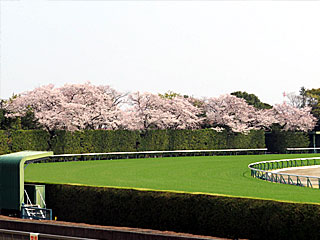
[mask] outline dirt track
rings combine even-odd
[[[320,166],[309,166],[307,167],[299,167],[287,168],[283,170],[281,170],[278,172],[285,173],[299,175],[309,176],[320,177]]]
[[[314,177],[319,177],[320,179],[320,166],[308,166],[304,167],[297,167],[281,169],[273,172],[290,174],[298,175]],[[319,188],[319,180],[316,178],[309,178],[313,188]],[[307,179],[306,177],[300,177],[299,179],[304,186],[308,186]],[[294,183],[298,182],[296,177],[291,177]]]

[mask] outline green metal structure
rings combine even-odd
[[[35,151],[23,151],[21,152],[13,153],[0,156],[0,209],[15,210],[21,211],[21,207],[24,202],[24,166],[27,161],[34,161],[49,157],[49,156],[53,155],[53,152]]]
[[[45,185],[31,184],[26,184],[25,183],[24,188],[27,193],[26,195],[25,193],[24,203],[28,203],[28,200],[30,200],[30,202],[42,208],[46,208],[45,201],[44,203],[45,197]],[[29,199],[26,198],[30,197],[29,198]]]

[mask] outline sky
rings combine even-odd
[[[219,1],[177,0],[120,1],[102,0],[98,1],[54,0],[0,0],[0,99],[7,99],[13,95],[52,83],[58,87],[68,83],[84,83],[88,81],[96,85],[108,85],[122,92],[141,92],[162,93],[171,91],[196,97],[214,97],[236,91],[244,91],[255,94],[264,102],[271,104],[283,103],[283,92],[298,92],[302,86],[308,88],[320,88],[320,1]]]

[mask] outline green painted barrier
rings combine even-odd
[[[22,203],[24,203],[24,164],[28,161],[39,160],[53,155],[53,152],[33,151],[23,151],[21,152],[13,153],[0,156],[0,209],[17,210],[21,210]]]

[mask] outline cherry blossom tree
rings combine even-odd
[[[99,128],[110,129],[116,129],[121,125],[122,117],[122,113],[119,107],[121,101],[122,95],[108,86],[95,86],[89,83],[82,84],[67,84],[60,88],[55,88],[52,84],[36,88],[36,89],[21,94],[7,103],[6,109],[11,113],[7,115],[11,117],[24,115],[30,110],[34,112],[34,116],[43,127],[48,130],[62,129],[71,131],[83,129],[95,129]]]
[[[129,95],[129,101],[132,107],[128,109],[128,111],[130,122],[127,123],[127,129],[138,129],[142,130],[155,129],[189,129],[198,128],[202,120],[198,115],[201,113],[201,109],[198,108],[190,103],[187,98],[178,95],[167,98],[163,96],[150,93],[143,93],[137,92]]]
[[[311,108],[306,107],[304,108],[298,108],[285,103],[276,105],[271,109],[263,109],[259,110],[247,104],[244,99],[241,99],[231,95],[223,95],[217,98],[210,98],[205,101],[205,107],[208,123],[214,127],[218,127],[217,130],[220,131],[222,126],[223,127],[231,128],[229,129],[234,132],[247,133],[251,130],[268,129],[274,124],[280,125],[281,129],[285,131],[305,131],[312,130],[316,123],[316,118],[311,113]]]
[[[218,131],[225,127],[229,128],[232,132],[247,133],[252,130],[256,130],[264,128],[268,128],[274,121],[272,113],[268,110],[259,110],[252,106],[247,104],[245,100],[229,94],[225,94],[217,98],[212,98],[206,99],[204,107],[206,114],[206,120],[212,127]]]
[[[170,115],[170,120],[167,124],[167,128],[174,129],[194,129],[199,128],[200,125],[203,120],[203,118],[199,116],[202,112],[202,109],[198,108],[197,106],[193,105],[192,99],[186,98],[182,96],[177,96],[171,99],[165,99],[165,105],[163,105],[163,110],[169,113]]]
[[[245,100],[232,95],[223,95],[219,97],[201,100],[172,93],[163,95],[135,92],[125,98],[126,94],[121,93],[107,86],[95,86],[88,82],[84,84],[69,84],[56,88],[52,85],[43,86],[21,94],[7,101],[4,107],[8,117],[25,116],[31,112],[40,125],[49,131],[59,129],[71,131],[85,129],[124,129],[137,130],[160,129],[194,129],[204,126],[211,126],[218,131],[227,128],[234,132],[247,133],[252,130],[269,129],[272,124],[279,124],[282,130],[306,131],[311,130],[315,126],[316,120],[310,112],[310,108],[297,108],[288,104],[276,105],[271,109],[259,109],[247,104]],[[123,102],[129,104],[128,108],[123,108]]]
[[[311,108],[309,107],[299,108],[285,103],[285,102],[282,104],[278,104],[274,106],[272,110],[276,120],[275,123],[280,125],[283,130],[288,131],[302,131],[306,132],[313,129],[315,127],[317,119],[311,114]]]

